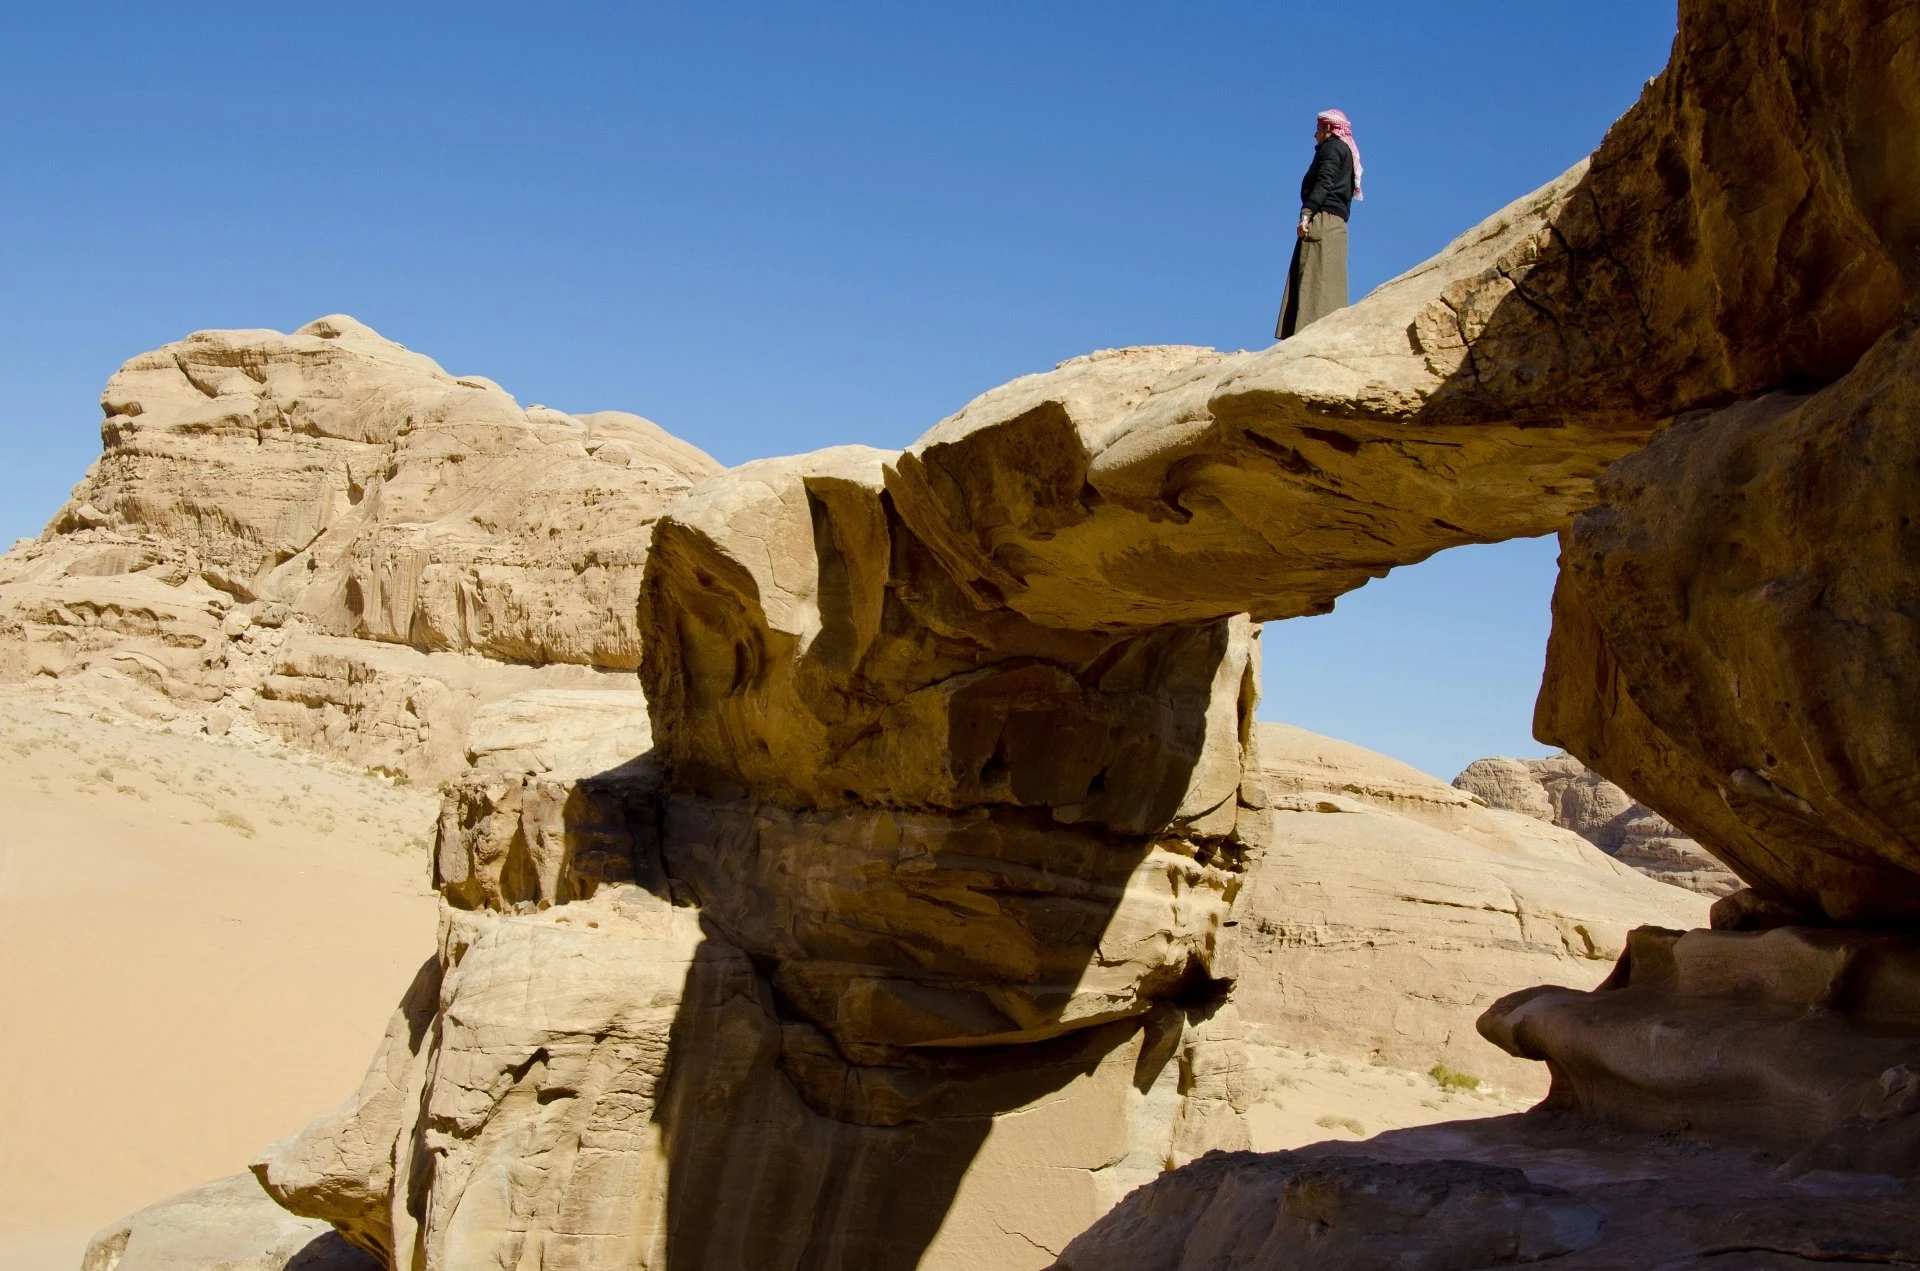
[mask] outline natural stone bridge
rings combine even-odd
[[[1252,728],[1258,622],[1321,612],[1365,581],[1454,545],[1561,532],[1564,561],[1537,728],[1699,839],[1752,886],[1719,909],[1724,925],[1911,928],[1920,917],[1920,531],[1912,527],[1920,334],[1906,315],[1920,288],[1920,9],[1866,0],[1810,7],[1687,0],[1672,62],[1589,161],[1475,228],[1439,256],[1282,345],[1252,354],[1163,347],[1098,353],[990,391],[898,455],[852,447],[751,464],[698,484],[657,524],[639,607],[655,748],[643,763],[571,789],[520,789],[503,834],[486,799],[443,826],[440,877],[457,908],[357,1103],[274,1151],[260,1173],[289,1208],[327,1218],[398,1267],[509,1265],[537,1231],[545,1266],[912,1266],[935,1235],[992,1120],[1108,1063],[1153,1076],[1205,1030],[1233,972],[1232,902],[1261,824]],[[1725,1018],[1676,1057],[1623,1040],[1710,992],[1693,968],[1736,961],[1750,936],[1638,937],[1610,992],[1520,995],[1488,1014],[1487,1035],[1555,1069],[1555,1104],[1628,1129],[1672,1128]],[[1920,1169],[1898,1090],[1860,1111],[1920,1016],[1908,993],[1887,990],[1817,1041],[1834,1059],[1818,1071],[1747,1057],[1796,1115],[1695,1118],[1732,1142],[1898,1175]],[[478,941],[488,911],[586,899],[604,882],[636,882],[700,912],[567,905],[586,926],[628,924],[634,960],[590,982],[563,969],[589,956],[557,918]],[[1073,1266],[1178,1266],[1138,1254],[1148,1192],[1068,1252]],[[1903,983],[1868,937],[1830,937],[1873,984]],[[1757,985],[1814,974],[1778,941],[1747,963]],[[562,1134],[540,1108],[589,1099],[592,1132]],[[1765,1000],[1855,1010],[1852,999],[1778,990]],[[1220,1266],[1292,1266],[1284,1249]],[[535,1055],[510,1071],[488,1066],[494,1050]]]

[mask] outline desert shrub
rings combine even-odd
[[[256,832],[255,828],[247,818],[239,812],[229,809],[220,809],[213,818],[215,822],[233,829],[247,837],[253,837]]]
[[[1462,1071],[1451,1068],[1444,1064],[1436,1064],[1430,1071],[1429,1075],[1435,1083],[1444,1090],[1453,1091],[1470,1091],[1477,1090],[1481,1084],[1478,1078]]]

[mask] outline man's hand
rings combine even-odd
[[[1303,239],[1309,237],[1311,225],[1308,219],[1303,218],[1297,225],[1297,237]]]

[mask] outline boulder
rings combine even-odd
[[[148,1207],[100,1231],[92,1238],[81,1261],[81,1271],[296,1271],[378,1271],[383,1265],[343,1240],[332,1227],[321,1221],[297,1217],[275,1204],[252,1177],[244,1174],[204,1185]]]

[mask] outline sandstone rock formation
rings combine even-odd
[[[731,880],[697,859],[698,833],[657,814],[670,799],[650,761],[574,780],[477,772],[450,790],[438,848],[444,943],[402,1007],[361,1090],[349,1103],[268,1152],[256,1168],[271,1191],[296,1211],[326,1219],[392,1265],[459,1266],[478,1256],[586,1267],[729,1266],[1040,1266],[1132,1187],[1211,1148],[1250,1145],[1270,1111],[1294,1100],[1277,1051],[1303,1045],[1412,1070],[1469,1062],[1489,1081],[1534,1075],[1472,1038],[1471,1018],[1511,985],[1547,977],[1596,980],[1638,916],[1697,923],[1705,903],[1618,866],[1573,834],[1479,806],[1444,784],[1359,748],[1277,725],[1258,726],[1262,753],[1276,756],[1249,787],[1266,849],[1227,876],[1235,896],[1188,901],[1168,881],[1193,876],[1187,857],[1161,851],[1106,879],[1110,915],[1089,972],[1047,1001],[1020,971],[1074,955],[1087,874],[1079,858],[995,859],[981,829],[899,814],[894,833],[926,844],[891,880],[862,820],[762,826],[759,863],[736,847]],[[1238,966],[1239,980],[1153,983],[1210,904],[1210,967]],[[972,1046],[925,1034],[928,1022],[987,1034]],[[879,933],[920,955],[880,962]]]
[[[491,380],[456,376],[346,317],[330,316],[288,335],[267,331],[203,332],[127,362],[104,391],[103,454],[39,539],[0,556],[0,677],[42,679],[74,701],[226,731],[239,725],[401,775],[437,780],[463,768],[465,730],[480,704],[522,691],[630,688],[640,649],[632,611],[654,517],[667,501],[720,467],[701,452],[640,417],[611,411],[574,417],[541,406],[522,408]]]
[[[252,1177],[243,1175],[210,1183],[145,1209],[97,1233],[86,1251],[79,1271],[191,1271],[203,1268],[224,1271],[376,1271],[378,1264],[364,1252],[348,1244],[326,1223],[296,1217],[273,1203]]]
[[[1290,1153],[1213,1153],[1140,1189],[1070,1246],[1053,1271],[1277,1271],[1413,1267],[1452,1271],[1523,1265],[1562,1271],[1616,1271],[1645,1268],[1811,1271],[1833,1266],[1905,1266],[1913,1261],[1913,1207],[1920,1194],[1910,1179],[1840,1174],[1783,1180],[1769,1159],[1709,1150],[1665,1136],[1594,1129],[1562,1116],[1535,1114],[1396,1131],[1363,1143],[1325,1143]]]
[[[1677,927],[1698,924],[1707,908],[1703,900],[1651,882],[1570,832],[1516,813],[1484,807],[1439,780],[1364,749],[1282,725],[1258,725],[1260,775],[1273,807],[1264,851],[1248,866],[1235,911],[1239,974],[1232,997],[1243,1018],[1303,1044],[1377,1056],[1397,1066],[1424,1070],[1436,1063],[1536,1096],[1546,1091],[1539,1067],[1494,1054],[1466,1024],[1516,984],[1548,981],[1593,984],[1633,927],[1663,913]]]
[[[1568,532],[1536,731],[1580,754],[1732,865],[1752,887],[1793,914],[1819,922],[1904,926],[1920,913],[1920,811],[1913,732],[1920,671],[1908,653],[1920,560],[1904,473],[1920,458],[1920,327],[1912,319],[1890,332],[1846,377],[1812,395],[1776,394],[1683,420],[1608,477],[1604,502]]]
[[[1671,819],[1750,885],[1714,905],[1714,931],[1637,930],[1613,976],[1595,992],[1549,986],[1513,993],[1482,1016],[1482,1032],[1515,1056],[1545,1060],[1554,1084],[1547,1105],[1512,1126],[1441,1127],[1288,1160],[1212,1157],[1144,1189],[1070,1248],[1058,1266],[1147,1269],[1402,1265],[1462,1268],[1521,1261],[1558,1267],[1903,1264],[1914,1260],[1914,1049],[1908,968],[1915,910],[1911,518],[1920,214],[1903,194],[1920,162],[1920,9],[1861,1],[1807,8],[1695,0],[1683,4],[1673,61],[1596,154],[1587,183],[1649,343],[1601,345],[1590,374],[1538,380],[1539,399],[1586,412],[1632,377],[1644,419],[1674,421],[1600,479],[1595,505],[1565,530],[1553,635],[1535,730]],[[1599,289],[1559,323],[1561,345],[1624,329]],[[1513,368],[1519,348],[1487,346],[1488,366]]]
[[[1491,978],[1598,969],[1632,922],[1664,910],[1693,924],[1704,900],[1645,879],[1575,836],[1388,769],[1312,789],[1331,747],[1252,726],[1258,621],[1321,611],[1361,582],[1454,544],[1565,530],[1566,557],[1538,729],[1698,838],[1755,888],[1719,902],[1720,924],[1911,922],[1909,484],[1914,331],[1898,324],[1920,289],[1920,211],[1909,196],[1920,133],[1920,9],[1856,0],[1809,9],[1743,0],[1687,0],[1673,61],[1588,163],[1484,223],[1434,260],[1271,351],[1233,355],[1177,347],[1098,354],[987,393],[897,456],[854,447],[745,466],[699,483],[659,517],[637,604],[653,749],[643,760],[575,780],[557,749],[512,742],[450,793],[437,854],[443,935],[355,1099],[258,1163],[269,1191],[398,1267],[1039,1267],[1123,1189],[1243,1131],[1258,1013],[1299,1029],[1337,1000],[1372,1020],[1368,1050],[1448,1055]],[[1511,994],[1483,1015],[1487,1036],[1552,1073],[1551,1106],[1511,1127],[1435,1130],[1283,1160],[1213,1156],[1153,1183],[1064,1251],[1061,1266],[1678,1265],[1752,1253],[1758,1265],[1912,1258],[1905,944],[1861,933],[1641,934],[1604,985]],[[1424,1013],[1373,987],[1420,974],[1462,981],[1442,1009]],[[1450,943],[1511,945],[1512,960],[1464,975]],[[1777,1115],[1742,1117],[1742,1091],[1779,1095]],[[1686,1129],[1698,1151],[1622,1136]]]
[[[1672,824],[1569,755],[1563,754],[1544,759],[1524,760],[1500,757],[1475,760],[1452,783],[1491,807],[1515,811],[1573,830],[1607,853],[1651,877],[1716,898],[1741,889],[1741,880]]]

